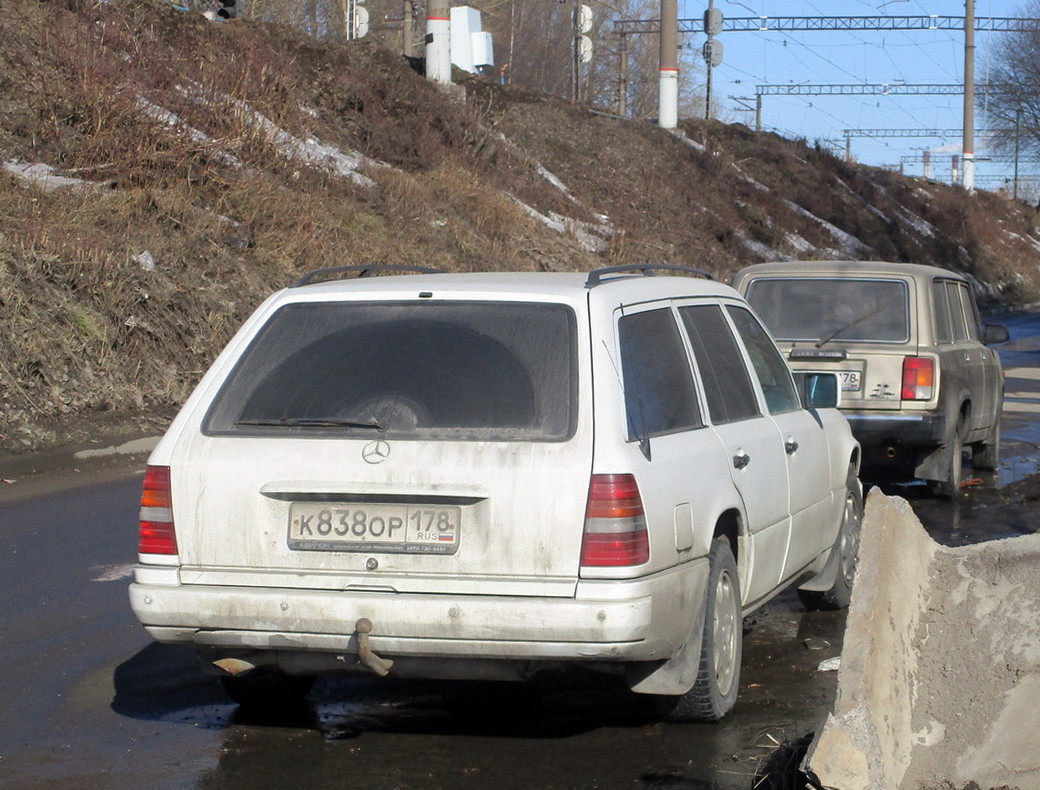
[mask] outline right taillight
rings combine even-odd
[[[639,565],[649,561],[649,544],[643,505],[635,478],[630,474],[599,474],[591,478],[588,498],[581,555],[581,566],[614,567]]]
[[[935,380],[934,360],[929,357],[904,357],[903,366],[901,396],[902,400],[929,400],[933,397]]]
[[[161,466],[147,466],[141,495],[139,538],[139,554],[152,554],[173,555],[177,553],[176,537],[173,518],[170,473],[169,467]]]

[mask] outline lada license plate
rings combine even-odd
[[[862,377],[860,371],[838,371],[842,391],[859,391],[861,388],[861,381]]]
[[[292,550],[351,551],[431,554],[453,554],[458,548],[461,508],[449,506],[426,506],[374,503],[355,503],[303,502],[290,505],[288,532],[288,545]]]

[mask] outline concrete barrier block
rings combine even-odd
[[[848,618],[834,710],[815,737],[803,766],[824,786],[836,790],[864,790],[969,786],[1032,790],[1040,787],[1040,755],[1035,734],[1040,730],[1040,534],[956,548],[941,547],[928,536],[905,500],[888,497],[876,488],[868,494],[855,584]]]

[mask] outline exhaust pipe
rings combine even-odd
[[[885,448],[884,453],[886,458],[891,459],[895,459],[900,455],[900,451],[898,447],[893,445],[890,445]]]

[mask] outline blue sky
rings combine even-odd
[[[718,36],[724,47],[724,61],[713,73],[718,118],[754,124],[754,114],[738,112],[741,105],[728,97],[749,97],[752,108],[757,84],[963,83],[965,35],[959,30],[926,30],[922,31],[888,31],[724,32]],[[963,97],[959,95],[877,96],[767,96],[763,97],[763,125],[790,136],[833,141],[844,151],[846,129],[962,128]],[[727,18],[763,16],[964,16],[965,0],[725,0],[715,0],[715,5]],[[952,138],[852,138],[853,157],[870,165],[899,165],[904,157],[921,157],[923,149],[932,149],[932,177],[949,181],[952,154],[961,152],[960,134]],[[975,0],[975,17],[1014,17],[1024,8],[1024,0]],[[976,168],[978,187],[997,188],[992,178],[1012,174],[1012,163],[979,161]],[[976,32],[976,83],[985,81],[990,47],[1000,33]],[[700,20],[708,0],[680,0],[679,18]],[[907,162],[903,165],[908,175],[923,175],[923,164]],[[1020,163],[1020,175],[1040,173],[1040,165]],[[688,36],[686,44],[700,51],[705,36]],[[985,139],[976,135],[976,158],[986,156]],[[976,130],[985,129],[985,116],[976,108]]]

